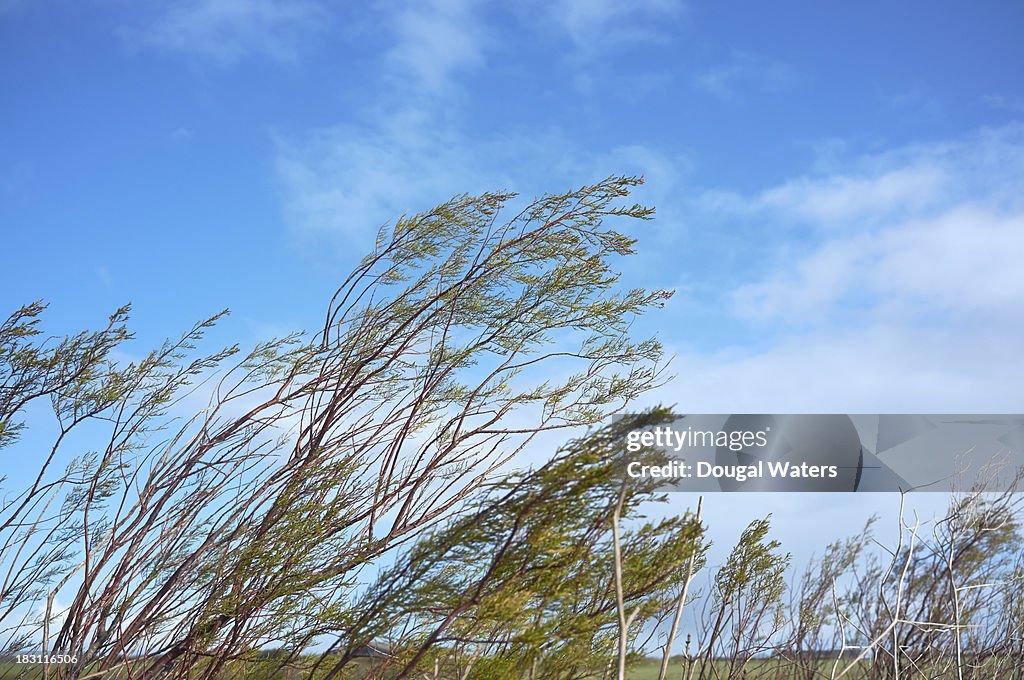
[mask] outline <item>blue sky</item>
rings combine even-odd
[[[1024,365],[1019,356],[1024,282],[1024,10],[1020,2],[688,3],[675,0],[367,3],[267,0],[90,0],[0,0],[0,220],[5,254],[0,297],[8,310],[40,297],[50,302],[49,330],[62,333],[94,325],[123,303],[133,302],[139,352],[225,306],[235,311],[219,333],[244,342],[316,325],[328,295],[356,258],[370,248],[376,227],[400,214],[430,207],[457,193],[509,188],[530,196],[622,173],[644,174],[648,181],[639,196],[659,208],[658,220],[639,229],[639,255],[622,265],[628,283],[677,289],[676,299],[644,323],[675,355],[676,380],[652,397],[691,412],[1024,412]]]

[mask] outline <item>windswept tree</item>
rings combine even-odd
[[[741,535],[726,561],[715,573],[710,594],[705,600],[703,614],[699,623],[697,658],[687,665],[687,677],[700,679],[725,677],[731,680],[745,676],[745,669],[752,659],[777,649],[785,623],[783,612],[783,596],[786,590],[785,573],[791,556],[781,552],[781,543],[768,538],[770,517],[752,521]]]
[[[426,534],[367,590],[352,626],[320,663],[338,672],[360,647],[375,639],[389,641],[395,678],[411,677],[438,662],[446,678],[490,678],[569,679],[607,676],[616,656],[619,631],[613,532],[617,516],[639,520],[642,507],[662,498],[657,492],[660,480],[624,478],[621,460],[628,431],[669,421],[670,413],[659,409],[623,418],[564,446],[552,460],[532,471],[510,474],[491,485],[454,519]],[[628,525],[621,535],[622,599],[634,623],[627,641],[636,661],[652,650],[644,641],[672,609],[692,553],[700,549],[701,525],[690,515]]]
[[[127,665],[146,674],[216,677],[255,647],[274,644],[297,649],[343,631],[352,619],[360,576],[391,552],[443,521],[540,432],[594,425],[660,380],[661,348],[655,340],[633,340],[628,331],[633,318],[667,299],[667,291],[620,290],[612,259],[632,252],[633,241],[607,223],[649,219],[652,209],[620,203],[640,179],[615,176],[594,185],[539,199],[508,215],[512,193],[461,196],[381,230],[371,253],[363,258],[330,299],[322,330],[262,344],[245,353],[236,347],[197,355],[204,333],[220,314],[133,363],[118,362],[116,353],[130,337],[126,309],[118,310],[103,330],[55,340],[41,333],[42,303],[18,309],[0,328],[0,454],[28,461],[33,470],[8,481],[0,504],[0,652],[8,654],[39,645],[75,660],[51,671],[51,677],[78,677]],[[20,440],[26,426],[34,428],[31,449]],[[206,406],[188,410],[201,394]]]

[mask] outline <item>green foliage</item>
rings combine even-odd
[[[58,594],[68,611],[51,632],[49,646],[81,659],[67,674],[118,667],[126,655],[149,654],[147,673],[186,672],[193,666],[213,675],[251,646],[275,643],[298,651],[352,626],[361,572],[374,570],[390,551],[415,540],[459,508],[539,431],[595,424],[661,380],[661,348],[655,340],[633,340],[628,332],[635,317],[663,303],[669,292],[620,289],[612,259],[632,253],[633,241],[607,223],[651,218],[651,208],[619,204],[640,179],[614,176],[594,185],[540,198],[502,221],[511,193],[463,196],[381,230],[375,245],[331,298],[322,332],[312,337],[294,335],[241,352],[237,346],[202,355],[197,347],[218,314],[134,363],[117,362],[115,351],[131,340],[125,307],[112,315],[105,329],[46,340],[38,327],[45,306],[37,302],[13,313],[0,329],[0,451],[15,455],[27,404],[48,401],[55,425],[53,441],[33,476],[0,504],[0,618],[39,610],[47,592]],[[565,536],[530,520],[530,550],[550,550]],[[42,621],[30,615],[0,642],[0,652],[13,652]],[[512,605],[498,597],[482,597],[475,607],[481,620],[495,620]],[[513,550],[494,576],[509,581],[524,557]],[[548,585],[540,576],[523,584],[539,589]],[[551,565],[572,561],[554,549]],[[528,506],[563,502],[542,496]],[[637,540],[636,551],[656,549]]]
[[[617,619],[612,578],[611,518],[623,481],[618,460],[629,429],[664,421],[668,413],[658,410],[617,421],[565,446],[555,458],[534,471],[511,475],[493,484],[457,517],[425,536],[375,582],[359,609],[374,612],[370,620],[379,624],[349,638],[388,637],[399,640],[412,660],[419,650],[438,645],[487,660],[473,667],[473,678],[524,677],[531,672],[538,678],[574,677],[603,670],[614,655]],[[641,622],[662,617],[670,608],[701,527],[690,516],[645,523],[626,533],[623,539],[625,601],[631,608],[639,607]],[[657,498],[653,484],[628,484],[623,511],[625,517],[636,515],[643,504]]]
[[[781,546],[777,540],[765,540],[770,527],[769,518],[753,521],[744,531],[725,564],[716,574],[714,593],[716,600],[727,606],[742,600],[755,598],[770,607],[779,603],[786,584],[781,578],[789,560],[789,556],[776,553]]]
[[[785,573],[791,556],[780,553],[781,543],[767,538],[771,522],[768,517],[754,521],[744,530],[725,563],[715,574],[710,598],[706,604],[704,624],[698,635],[699,654],[704,660],[698,677],[703,680],[707,672],[715,672],[714,660],[721,657],[727,660],[727,677],[738,677],[752,658],[773,649],[772,641],[784,625],[782,598],[786,590]]]

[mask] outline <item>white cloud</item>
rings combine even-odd
[[[790,87],[796,79],[794,70],[788,65],[746,52],[734,51],[726,64],[705,71],[693,77],[692,84],[697,88],[725,100],[737,99],[746,91],[753,89],[761,92],[774,93],[780,92]]]
[[[990,94],[982,97],[982,103],[987,106],[993,109],[1018,114],[1024,113],[1024,98],[1017,96],[998,94]]]
[[[735,332],[714,350],[699,351],[678,343],[677,381],[657,396],[688,412],[1020,412],[1024,369],[1017,346],[1024,327],[1024,160],[1024,126],[1007,126],[936,144],[918,145],[848,160],[846,173],[832,160],[829,174],[798,177],[749,196],[726,191],[704,193],[695,203],[712,220],[717,212],[749,226],[753,244],[741,255],[754,263],[727,296],[734,306],[722,313]]]
[[[825,223],[890,214],[894,210],[912,210],[926,207],[941,198],[950,178],[944,168],[924,163],[918,166],[902,167],[878,174],[866,176],[839,175],[820,178],[799,178],[760,193],[758,200],[759,206],[789,213],[801,219]]]
[[[1010,128],[977,135],[965,141],[914,148],[868,160],[875,172],[793,180],[763,192],[753,200],[754,210],[769,215],[780,227],[807,222],[826,228],[822,236],[798,248],[759,279],[737,289],[736,296],[742,314],[762,318],[803,319],[814,316],[833,319],[854,298],[859,305],[909,318],[939,311],[959,317],[980,314],[1003,316],[1014,314],[1024,302],[1024,185],[1018,172],[1024,167],[1024,137],[1019,129]]]
[[[471,144],[453,127],[440,124],[434,115],[413,109],[404,109],[379,117],[373,126],[340,125],[319,130],[303,139],[278,139],[276,167],[283,194],[285,217],[291,229],[299,235],[316,239],[362,239],[372,235],[379,226],[401,215],[428,209],[459,193],[510,188],[500,168],[500,159],[507,159],[516,152],[515,148],[497,141]]]
[[[767,347],[757,347],[757,336],[738,338],[735,346],[711,354],[680,351],[672,365],[677,379],[654,395],[683,413],[922,413],[1020,412],[1022,405],[1019,386],[1024,379],[1024,371],[1014,339],[1022,329],[1018,321],[1015,336],[1006,337],[982,327],[912,326],[851,320],[846,328],[826,330],[819,328],[793,333]]]
[[[291,228],[301,235],[318,237],[339,235],[348,238],[365,237],[382,224],[404,213],[426,208],[427,197],[445,190],[444,168],[456,174],[463,172],[465,159],[442,137],[430,134],[413,113],[389,121],[378,129],[363,129],[345,125],[318,130],[304,140],[296,141],[279,139],[276,164],[277,173],[283,189],[285,216]],[[422,137],[415,131],[426,132]]]
[[[396,42],[386,57],[399,74],[410,77],[422,88],[431,92],[442,92],[450,87],[452,78],[456,73],[478,68],[484,64],[484,45],[487,38],[486,29],[476,14],[476,4],[470,0],[432,0],[422,3],[410,3],[398,11],[392,19]]]
[[[323,27],[327,14],[321,6],[309,0],[184,0],[167,4],[163,12],[154,18],[148,26],[124,30],[124,35],[131,43],[166,51],[185,53],[228,66],[253,56],[264,56],[280,62],[295,62],[301,42],[307,35]]]
[[[1024,303],[1024,214],[998,214],[978,206],[964,204],[933,218],[914,220],[875,232],[831,239],[787,267],[774,270],[766,279],[741,287],[736,294],[742,313],[756,317],[804,318],[810,315],[822,315],[851,295],[867,296],[877,304],[899,309],[906,317],[936,311],[960,316],[977,312],[1009,313]]]
[[[480,3],[473,0],[431,0],[421,3],[405,1],[384,4],[374,23],[390,45],[383,56],[381,88],[363,102],[363,124],[347,123],[319,128],[301,136],[277,136],[275,168],[281,190],[285,218],[292,232],[306,239],[336,241],[368,240],[381,225],[403,215],[431,208],[458,193],[508,188],[498,164],[487,162],[494,157],[507,158],[511,150],[499,140],[472,144],[453,121],[458,118],[457,77],[484,65],[490,34],[481,16]]]
[[[867,267],[875,279],[864,282],[885,295],[906,297],[916,303],[936,305],[950,311],[991,310],[997,312],[1019,310],[1024,302],[1024,213],[1005,215],[972,205],[962,205],[935,218],[912,222],[881,233],[868,245],[873,262]]]
[[[657,41],[665,38],[663,20],[680,16],[685,10],[685,4],[677,0],[638,0],[634,2],[619,2],[615,0],[558,0],[547,7],[555,23],[569,36],[581,56],[586,58],[611,48],[630,43]]]
[[[94,266],[94,272],[98,281],[106,288],[112,288],[115,282],[109,268],[106,265],[101,264]]]
[[[730,218],[755,218],[760,221],[770,220],[774,227],[787,230],[795,226],[809,226],[828,231],[843,229],[861,232],[889,225],[896,221],[936,215],[957,205],[975,203],[999,210],[1024,210],[1024,124],[1011,124],[1000,127],[983,129],[959,139],[927,144],[920,144],[859,156],[850,156],[848,143],[830,138],[821,146],[821,156],[814,164],[814,172],[792,178],[760,191],[746,195],[725,189],[708,189],[689,199],[690,207],[711,216],[718,215]]]

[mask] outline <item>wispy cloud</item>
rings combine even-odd
[[[931,413],[968,412],[985,413],[1020,412],[1020,385],[1024,374],[1015,340],[972,327],[968,332],[947,326],[929,329],[887,324],[863,325],[852,321],[845,330],[825,332],[821,329],[791,334],[766,348],[755,342],[731,346],[711,354],[689,351],[676,345],[677,355],[672,367],[679,378],[655,395],[682,413]]]
[[[1024,126],[1010,125],[939,143],[918,145],[847,160],[848,173],[840,172],[834,159],[830,174],[797,177],[749,196],[726,192],[705,196],[700,205],[724,211],[733,219],[757,223],[757,245],[744,254],[755,265],[729,296],[736,331],[712,352],[693,351],[680,341],[676,371],[686,378],[662,398],[680,402],[682,410],[745,412],[1011,411],[1020,409],[1019,386],[1024,376],[1015,341],[1024,330],[1024,178]]]
[[[850,155],[848,146],[830,139],[814,172],[792,178],[750,194],[742,194],[725,189],[706,190],[691,198],[691,207],[705,213],[714,213],[731,218],[770,219],[778,228],[787,229],[797,225],[810,226],[820,231],[861,230],[888,225],[897,221],[936,215],[960,203],[977,202],[999,209],[1024,210],[1024,123],[980,130],[963,138],[928,144],[920,144],[859,156]]]
[[[686,7],[680,0],[638,0],[634,2],[619,2],[615,0],[558,0],[548,5],[549,16],[570,38],[580,57],[587,58],[622,45],[643,42],[659,41],[666,38],[664,20],[684,16]]]
[[[275,166],[282,197],[284,216],[292,233],[305,240],[343,242],[371,237],[377,228],[401,215],[428,209],[458,193],[509,188],[495,159],[506,159],[518,152],[498,139],[470,140],[456,122],[460,117],[459,78],[485,64],[489,30],[477,0],[430,0],[421,3],[402,0],[383,5],[375,23],[389,46],[377,66],[383,76],[362,103],[362,123],[348,122],[321,127],[303,135],[277,136]]]
[[[941,97],[933,88],[923,81],[917,81],[899,91],[883,93],[879,95],[880,103],[890,110],[892,115],[917,121],[941,118],[946,108]]]
[[[1024,113],[1024,97],[1003,95],[1001,94],[990,94],[982,97],[982,103],[991,108],[996,110],[1018,114]]]
[[[113,288],[115,282],[109,268],[103,264],[99,264],[94,267],[94,272],[98,281],[106,288]]]
[[[589,181],[617,173],[644,173],[657,178],[656,186],[678,181],[675,164],[646,148],[625,143],[604,149],[571,149],[557,128],[521,133],[481,133],[466,125],[466,99],[460,95],[466,77],[487,66],[488,58],[511,48],[500,41],[496,21],[523,19],[526,32],[550,31],[554,24],[571,37],[574,49],[600,49],[659,30],[659,19],[680,14],[684,7],[676,0],[642,0],[638,3],[590,2],[560,0],[551,7],[532,7],[547,19],[539,24],[518,7],[499,11],[477,0],[429,0],[420,4],[403,0],[383,4],[374,21],[385,41],[379,84],[361,103],[361,122],[326,126],[302,135],[279,135],[276,140],[276,167],[285,218],[292,232],[305,239],[364,238],[382,224],[403,214],[427,209],[457,193],[504,189],[533,194]]]
[[[145,24],[124,29],[123,35],[131,44],[171,52],[182,53],[229,67],[249,57],[265,57],[281,62],[293,62],[297,60],[300,46],[307,35],[323,27],[327,17],[326,9],[311,0],[184,0],[164,5],[162,12],[153,17]]]
[[[478,17],[479,4],[470,0],[432,0],[421,3],[409,3],[397,10],[390,19],[395,36],[395,43],[386,56],[395,72],[410,79],[422,90],[433,93],[441,93],[449,88],[455,75],[483,66],[485,61],[484,46],[487,41],[487,27]]]
[[[695,75],[692,80],[694,87],[724,100],[737,100],[750,91],[769,93],[777,93],[785,90],[792,86],[796,80],[796,71],[787,64],[745,52],[733,51],[729,59],[725,64],[708,69]]]
[[[806,318],[810,315],[829,317],[844,313],[844,303],[865,304],[907,317],[939,312],[960,317],[980,312],[1011,314],[1024,306],[1024,214],[1003,214],[975,205],[961,205],[932,218],[908,220],[874,232],[829,239],[805,255],[770,273],[764,280],[744,286],[735,293],[739,309],[743,314],[758,318]]]
[[[741,287],[735,295],[742,313],[760,317],[789,317],[843,311],[844,303],[856,298],[858,305],[899,310],[904,315],[942,310],[945,314],[1010,313],[1024,305],[1024,164],[1024,128],[1013,126],[984,132],[956,142],[916,147],[867,161],[877,167],[874,175],[833,175],[826,178],[799,178],[761,193],[752,203],[781,223],[808,222],[825,227],[822,235],[756,282]]]
[[[278,138],[276,167],[283,195],[285,217],[293,232],[303,237],[328,240],[365,238],[378,227],[402,214],[423,211],[458,193],[500,188],[501,173],[488,161],[508,157],[514,150],[498,142],[470,144],[455,128],[443,125],[429,112],[412,109],[403,109],[380,117],[370,126],[340,125],[321,129],[299,139]]]
[[[833,175],[822,177],[801,177],[764,191],[757,198],[757,206],[787,213],[802,220],[831,224],[836,222],[869,217],[889,216],[894,211],[910,211],[922,209],[940,199],[951,178],[945,168],[937,164],[923,163],[872,174]]]

